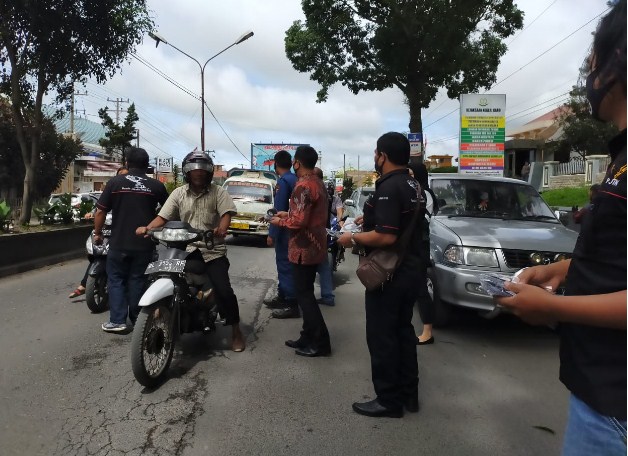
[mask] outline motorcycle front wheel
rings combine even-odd
[[[147,387],[153,387],[157,385],[167,371],[173,357],[174,339],[172,319],[174,315],[168,305],[169,299],[162,299],[153,305],[142,309],[137,319],[133,332],[131,347],[131,358],[133,374],[139,383]]]
[[[107,277],[103,275],[99,275],[95,277],[89,276],[88,275],[86,283],[86,289],[85,293],[86,303],[89,309],[93,313],[100,313],[108,309]]]

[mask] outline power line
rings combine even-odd
[[[535,18],[526,26],[510,40],[507,44],[508,45],[509,45],[517,39],[526,30],[544,14],[552,6],[558,1],[556,0],[555,0],[550,4]]]
[[[497,86],[525,68],[532,63],[553,49],[557,46],[565,41],[586,26],[605,13],[611,9],[607,7],[607,9],[603,11],[572,32],[568,35],[522,66],[517,70],[513,72],[492,86],[489,90],[493,90]],[[424,127],[423,128],[424,130],[447,117],[456,112],[459,108],[458,107],[431,123]]]
[[[249,160],[249,157],[246,157],[240,150],[227,133],[221,124],[216,117],[211,109],[207,103],[205,101],[205,105],[214,119],[225,135],[240,154],[241,155],[247,160]]]

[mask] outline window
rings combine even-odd
[[[272,204],[272,187],[270,184],[244,181],[231,181],[226,182],[225,187],[230,196],[235,200],[245,200]]]

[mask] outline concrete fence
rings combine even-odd
[[[595,183],[599,183],[603,180],[609,161],[608,155],[592,155],[587,157],[584,162],[577,162],[578,166],[566,166],[556,161],[548,161],[543,163],[542,176],[542,180],[540,188],[543,191],[569,187],[578,187],[589,186]]]

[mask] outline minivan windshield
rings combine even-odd
[[[439,216],[458,217],[479,217],[521,220],[535,220],[554,223],[559,223],[555,216],[536,190],[529,185],[506,182],[492,181],[477,179],[433,179],[431,185],[439,204]]]
[[[235,200],[240,200],[260,202],[271,204],[272,202],[272,186],[269,184],[257,182],[239,181],[235,180],[233,181],[226,182],[225,187],[230,196]]]

